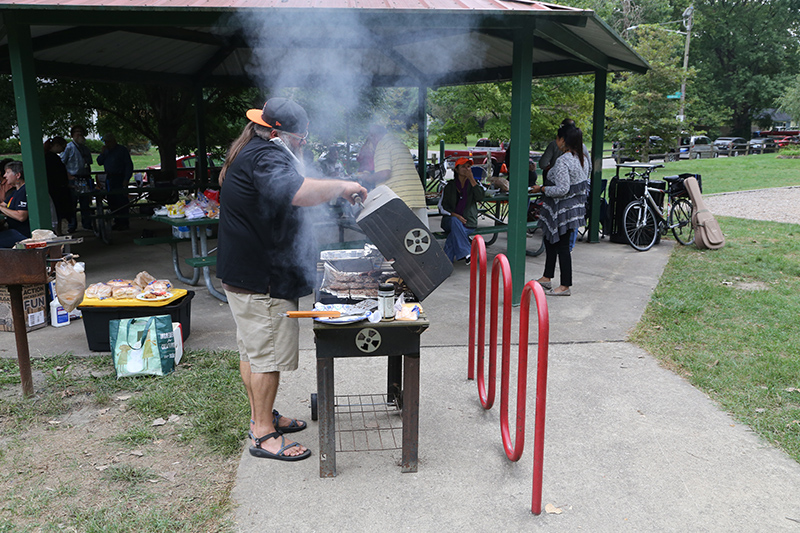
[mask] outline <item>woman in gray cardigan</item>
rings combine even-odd
[[[585,204],[588,190],[590,163],[583,150],[583,136],[580,129],[571,125],[563,125],[558,130],[556,142],[564,154],[558,158],[547,176],[547,182],[540,186],[534,186],[532,192],[542,194],[543,206],[540,217],[544,238],[546,253],[544,275],[537,281],[553,296],[567,296],[571,295],[572,275],[571,256],[569,246],[571,236],[582,225],[585,218]],[[561,276],[561,284],[553,290],[551,281],[554,276],[556,260],[558,260]]]

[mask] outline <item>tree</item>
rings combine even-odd
[[[509,141],[511,120],[511,82],[494,83],[440,88],[429,93],[431,102],[429,113],[436,121],[431,130],[432,135],[444,139],[448,142],[462,142],[467,134],[481,134],[496,140]],[[526,142],[542,149],[554,137],[560,123],[566,117],[574,118],[581,128],[588,128],[592,110],[592,88],[589,76],[537,79],[533,81],[532,94],[530,137]]]
[[[195,152],[197,145],[194,93],[185,88],[166,85],[147,85],[86,83],[67,80],[40,81],[40,96],[45,134],[68,132],[70,124],[84,124],[92,128],[88,119],[94,111],[98,114],[97,129],[99,133],[113,132],[121,142],[127,142],[144,137],[158,147],[163,171],[174,176],[178,152]],[[245,109],[261,106],[257,90],[238,88],[205,88],[203,92],[206,145],[215,152],[224,151],[241,130]]]
[[[673,93],[680,88],[683,73],[680,64],[683,40],[680,35],[667,31],[657,26],[642,26],[636,30],[635,49],[650,63],[651,69],[645,74],[623,73],[612,83],[611,90],[617,93],[618,105],[609,109],[609,132],[613,138],[621,141],[628,155],[639,152],[646,157],[650,151],[650,136],[659,136],[671,145],[676,145],[675,140],[679,131],[679,124],[675,117],[678,112],[677,100],[666,98],[667,94]],[[687,75],[694,76],[693,68]]]
[[[800,75],[798,75],[791,84],[788,85],[784,93],[778,100],[780,109],[792,117],[796,121],[800,120]]]
[[[800,32],[800,0],[703,0],[695,4],[695,38],[692,42],[690,62],[700,67],[695,89],[701,98],[709,104],[731,109],[733,134],[741,136],[749,136],[753,118],[766,108],[772,107],[785,86],[797,74],[800,67],[799,45],[797,36]]]

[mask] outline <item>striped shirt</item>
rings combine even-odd
[[[389,179],[385,184],[411,209],[425,208],[426,204],[424,191],[412,157],[407,147],[398,139],[390,134],[386,134],[377,144],[374,154],[374,173],[388,170],[392,173]]]

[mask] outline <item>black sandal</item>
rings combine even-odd
[[[282,455],[286,450],[296,446],[301,446],[298,442],[285,443],[285,438],[281,433],[276,431],[265,436],[254,438],[255,445],[249,448],[250,454],[255,457],[273,459],[283,461],[299,461],[307,458],[311,456],[311,451],[307,449],[306,451],[298,455]],[[269,439],[281,437],[281,447],[276,454],[266,450],[261,447],[261,443]]]
[[[288,426],[279,426],[279,421],[282,416],[277,410],[273,409],[273,424],[276,430],[281,433],[289,433],[298,432],[306,429],[307,425],[305,421],[295,419],[291,419],[287,416],[286,418],[292,421]]]

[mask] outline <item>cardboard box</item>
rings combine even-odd
[[[26,331],[30,331],[44,327],[47,323],[47,307],[46,286],[42,284],[40,285],[26,285],[22,286],[22,294],[25,313]],[[10,299],[10,295],[6,286],[0,286],[0,331],[14,331]]]

